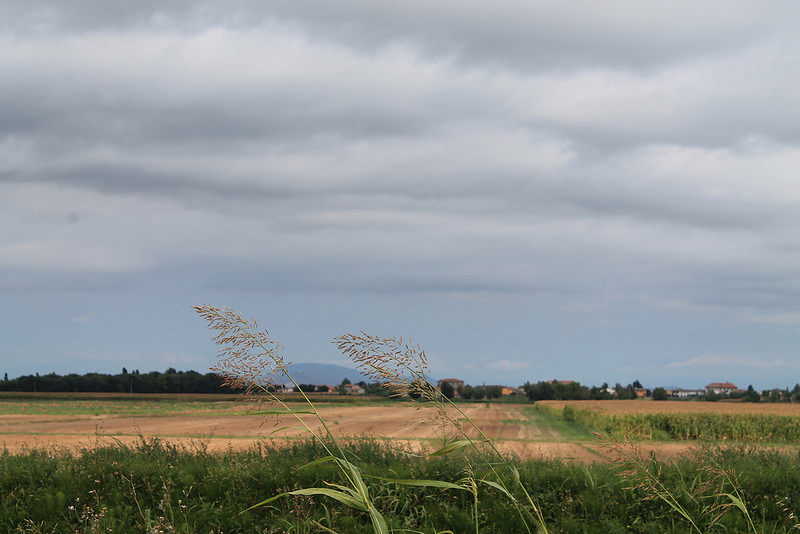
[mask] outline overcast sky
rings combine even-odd
[[[226,305],[255,318],[286,346],[287,360],[347,364],[330,341],[346,331],[409,337],[427,350],[433,376],[512,385],[555,378],[593,384],[640,381],[646,386],[701,387],[714,380],[764,388],[793,386],[800,378],[800,7],[795,2],[681,1],[658,2],[468,1],[301,2],[295,1],[8,1],[0,2],[0,364],[10,377],[32,373],[183,369],[207,372],[217,350],[192,304]]]

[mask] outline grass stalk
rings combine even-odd
[[[321,461],[333,461],[347,481],[348,485],[327,484],[327,488],[308,488],[282,493],[255,504],[248,509],[266,505],[277,499],[288,495],[325,496],[336,500],[348,506],[367,512],[376,534],[388,534],[389,530],[385,519],[374,505],[359,468],[349,460],[345,451],[313,403],[292,376],[285,361],[281,355],[282,345],[271,339],[268,331],[260,329],[255,319],[247,320],[230,308],[220,308],[209,305],[193,307],[208,323],[210,329],[220,331],[213,340],[222,347],[219,351],[220,362],[213,370],[219,373],[227,384],[237,388],[243,388],[249,393],[257,392],[266,395],[269,401],[281,408],[272,414],[293,416],[300,424],[323,448],[328,455]],[[271,380],[278,374],[288,378],[296,390],[300,390],[307,410],[297,410],[290,408],[274,391]],[[302,418],[304,414],[312,414],[324,429],[324,439]]]
[[[250,509],[266,505],[285,496],[324,496],[368,513],[375,533],[388,533],[387,522],[374,504],[360,469],[348,455],[306,393],[293,378],[282,355],[282,345],[271,338],[268,331],[260,329],[255,319],[246,320],[232,309],[206,305],[193,307],[207,322],[210,329],[219,332],[212,340],[220,346],[218,364],[211,369],[218,373],[227,385],[260,395],[279,408],[267,414],[292,415],[304,430],[325,449],[326,456],[309,464],[334,462],[347,483],[343,485],[326,482],[327,487],[304,488],[278,494],[253,505]],[[542,513],[520,480],[519,472],[475,422],[459,406],[440,394],[426,377],[427,359],[419,345],[407,344],[401,339],[371,336],[363,333],[359,335],[346,334],[334,340],[340,350],[350,357],[361,371],[381,382],[395,396],[408,396],[426,401],[417,406],[435,406],[441,418],[455,428],[461,436],[430,455],[435,456],[447,454],[468,446],[475,451],[489,473],[479,478],[468,468],[469,476],[457,484],[436,480],[396,480],[373,477],[387,483],[471,491],[474,501],[475,530],[479,532],[478,511],[478,485],[485,485],[498,491],[510,501],[529,534],[533,524],[537,532],[546,534],[547,530]],[[276,376],[285,376],[300,393],[306,408],[299,410],[291,408],[279,395],[272,381]],[[473,439],[459,420],[450,413],[456,411],[479,436]],[[313,415],[323,430],[320,436],[302,415]]]
[[[469,447],[479,455],[483,465],[487,467],[494,480],[484,478],[478,479],[482,484],[495,488],[508,498],[524,524],[527,532],[531,533],[530,524],[534,524],[538,533],[548,533],[542,512],[520,480],[517,468],[497,447],[474,420],[457,404],[440,393],[427,378],[427,359],[421,347],[410,342],[404,343],[402,338],[383,338],[362,332],[358,335],[348,334],[339,337],[334,340],[340,350],[351,359],[362,372],[383,382],[393,395],[420,399],[418,406],[435,408],[441,417],[457,430],[462,439],[454,441],[432,454],[436,455],[447,454],[464,447]],[[455,410],[480,437],[476,440],[471,437],[459,419],[451,415],[450,409]],[[499,465],[507,468],[511,479],[510,483],[498,470]],[[521,492],[527,506],[523,506],[515,495],[517,491]],[[487,455],[481,444],[489,445],[492,455]]]

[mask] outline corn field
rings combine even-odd
[[[598,410],[580,408],[578,402],[559,406],[539,403],[537,408],[546,413],[579,423],[598,432],[637,439],[665,439],[762,443],[800,443],[800,416],[765,413],[748,413],[714,412],[710,406],[708,412],[639,411],[630,413],[620,412],[609,413]]]

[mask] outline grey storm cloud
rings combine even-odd
[[[143,358],[183,353],[189,330],[179,326],[190,303],[213,296],[236,302],[252,299],[303,346],[312,331],[399,324],[434,339],[446,375],[478,368],[499,378],[512,371],[614,383],[608,369],[651,373],[651,378],[698,368],[739,369],[743,374],[707,380],[769,379],[793,368],[800,291],[800,105],[800,40],[797,3],[707,2],[444,2],[150,1],[0,1],[0,310],[9,321],[9,355],[28,362],[28,350],[45,354],[138,354]],[[42,321],[64,349],[34,346],[28,325]],[[153,310],[170,309],[175,322],[162,321]]]
[[[123,31],[142,28],[193,33],[217,25],[244,30],[278,21],[284,26],[297,28],[318,39],[336,41],[369,52],[391,43],[408,43],[433,55],[457,57],[462,62],[497,64],[513,69],[572,68],[604,64],[624,68],[645,68],[707,54],[723,53],[764,39],[785,37],[794,33],[792,19],[798,13],[792,2],[775,2],[768,11],[747,2],[697,2],[682,1],[635,6],[621,0],[599,4],[588,2],[530,2],[507,0],[492,3],[443,1],[434,3],[417,1],[371,3],[353,0],[332,3],[241,0],[223,4],[178,0],[168,3],[146,1],[129,4],[87,0],[65,4],[37,1],[9,5],[5,27],[15,31],[60,32]]]
[[[341,265],[354,283],[371,279],[353,266],[363,250],[380,251],[364,268],[387,287],[459,286],[493,290],[592,285],[627,269],[619,284],[646,285],[656,279],[691,293],[692,278],[708,270],[722,280],[756,270],[779,286],[795,283],[780,274],[798,265],[796,236],[798,189],[789,171],[798,165],[798,38],[788,31],[792,4],[781,3],[768,10],[744,4],[665,3],[634,11],[624,4],[509,3],[362,3],[234,2],[225,6],[199,2],[112,4],[94,2],[13,4],[0,29],[4,105],[0,113],[0,184],[7,194],[31,199],[24,209],[7,204],[9,223],[28,221],[28,226],[6,231],[4,250],[15,255],[4,263],[17,269],[56,263],[73,270],[134,271],[200,258],[263,264],[278,254],[289,267],[275,271],[336,286],[344,277],[316,276],[301,263]],[[81,213],[79,224],[62,226],[67,213]]]

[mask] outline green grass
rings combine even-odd
[[[508,421],[511,422],[544,428],[551,430],[560,436],[559,440],[568,441],[595,441],[596,439],[592,433],[592,429],[588,428],[580,423],[572,421],[567,421],[548,412],[540,410],[538,405],[522,407],[522,412],[527,419]]]
[[[141,439],[136,445],[89,448],[78,453],[55,450],[0,454],[0,532],[15,532],[21,529],[43,532],[143,532],[158,528],[180,532],[313,532],[312,520],[339,532],[373,532],[367,515],[331,501],[302,497],[276,501],[265,507],[239,513],[266,495],[319,484],[320,480],[337,481],[337,470],[327,463],[304,469],[297,468],[325,454],[319,443],[299,439],[278,447],[265,443],[246,451],[211,454],[198,445],[191,448],[176,447],[157,440]],[[584,465],[555,461],[518,461],[521,480],[541,505],[551,532],[582,533],[634,532],[645,533],[689,532],[688,526],[674,516],[662,501],[647,499],[643,491],[626,489],[630,484],[609,464]],[[753,449],[727,449],[722,452],[725,463],[739,472],[742,489],[759,532],[790,533],[795,522],[789,515],[800,516],[800,457]],[[458,492],[388,484],[375,497],[376,506],[385,514],[394,529],[468,531],[471,524],[471,499]],[[366,475],[457,481],[463,476],[463,460],[452,456],[420,460],[398,445],[375,440],[360,440],[346,443],[347,450],[357,457]],[[521,526],[506,501],[489,488],[481,488],[481,533],[519,533]],[[697,485],[702,473],[695,462],[685,460],[661,465],[661,479],[690,507],[694,505],[684,494]],[[744,532],[748,528],[740,514],[730,511],[715,532]]]

